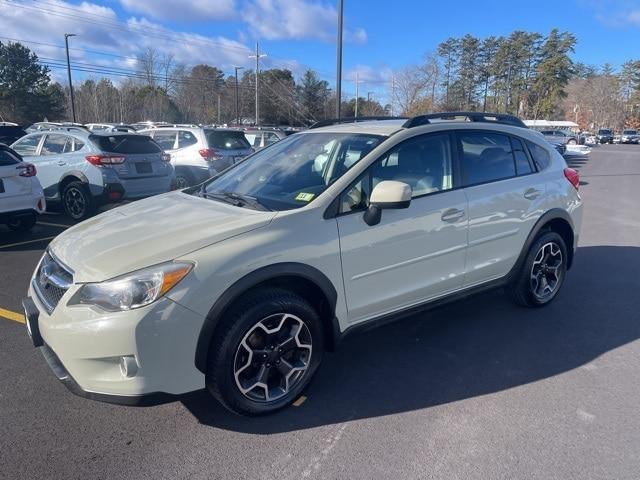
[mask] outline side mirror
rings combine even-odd
[[[412,189],[408,184],[396,181],[382,181],[372,190],[368,208],[365,213],[363,218],[366,223],[370,226],[376,225],[380,222],[383,209],[401,209],[408,208],[410,204],[412,195]]]

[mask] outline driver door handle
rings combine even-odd
[[[454,208],[450,208],[443,212],[441,216],[441,220],[445,222],[454,222],[460,219],[465,216],[465,211],[463,210],[458,209]]]

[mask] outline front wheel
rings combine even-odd
[[[207,387],[211,394],[227,408],[236,413],[247,415],[257,415],[269,413],[287,406],[297,398],[308,384],[320,364],[324,347],[321,319],[316,311],[305,299],[294,293],[283,289],[272,288],[259,290],[248,295],[223,318],[209,349],[206,379]]]
[[[558,294],[566,276],[568,255],[566,245],[562,237],[557,232],[549,231],[540,235],[532,244],[525,260],[517,277],[507,290],[514,301],[520,305],[530,307],[541,307],[551,302]]]

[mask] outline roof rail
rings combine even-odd
[[[502,113],[482,112],[442,112],[422,115],[411,118],[404,123],[402,128],[410,128],[433,123],[429,120],[456,121],[496,123],[515,126],[524,128],[528,128],[521,119],[514,115]]]
[[[322,120],[315,123],[308,128],[312,129],[339,124],[354,123],[368,121],[393,120],[405,120],[409,117],[382,116],[365,116],[363,117],[354,117],[334,119]]]

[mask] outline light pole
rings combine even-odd
[[[343,32],[343,0],[338,0],[338,14],[337,37],[337,63],[336,94],[336,118],[340,120],[341,114],[341,91],[342,69],[342,54]]]
[[[68,78],[70,93],[71,106],[72,112],[72,119],[75,124],[76,118],[74,97],[72,81],[71,74],[69,53],[68,38],[76,36],[75,34],[64,33],[65,41],[66,52],[67,64],[67,68]]]
[[[238,70],[244,69],[244,67],[240,66],[234,66],[235,72],[235,85],[236,107],[236,125],[240,125],[239,110],[239,97],[238,76]]]
[[[260,58],[268,56],[265,54],[260,54],[259,45],[256,41],[256,46],[255,55],[249,56],[249,58],[255,58],[256,63],[255,66],[255,125],[257,126],[259,123],[259,95],[258,91],[259,77],[259,62]]]

